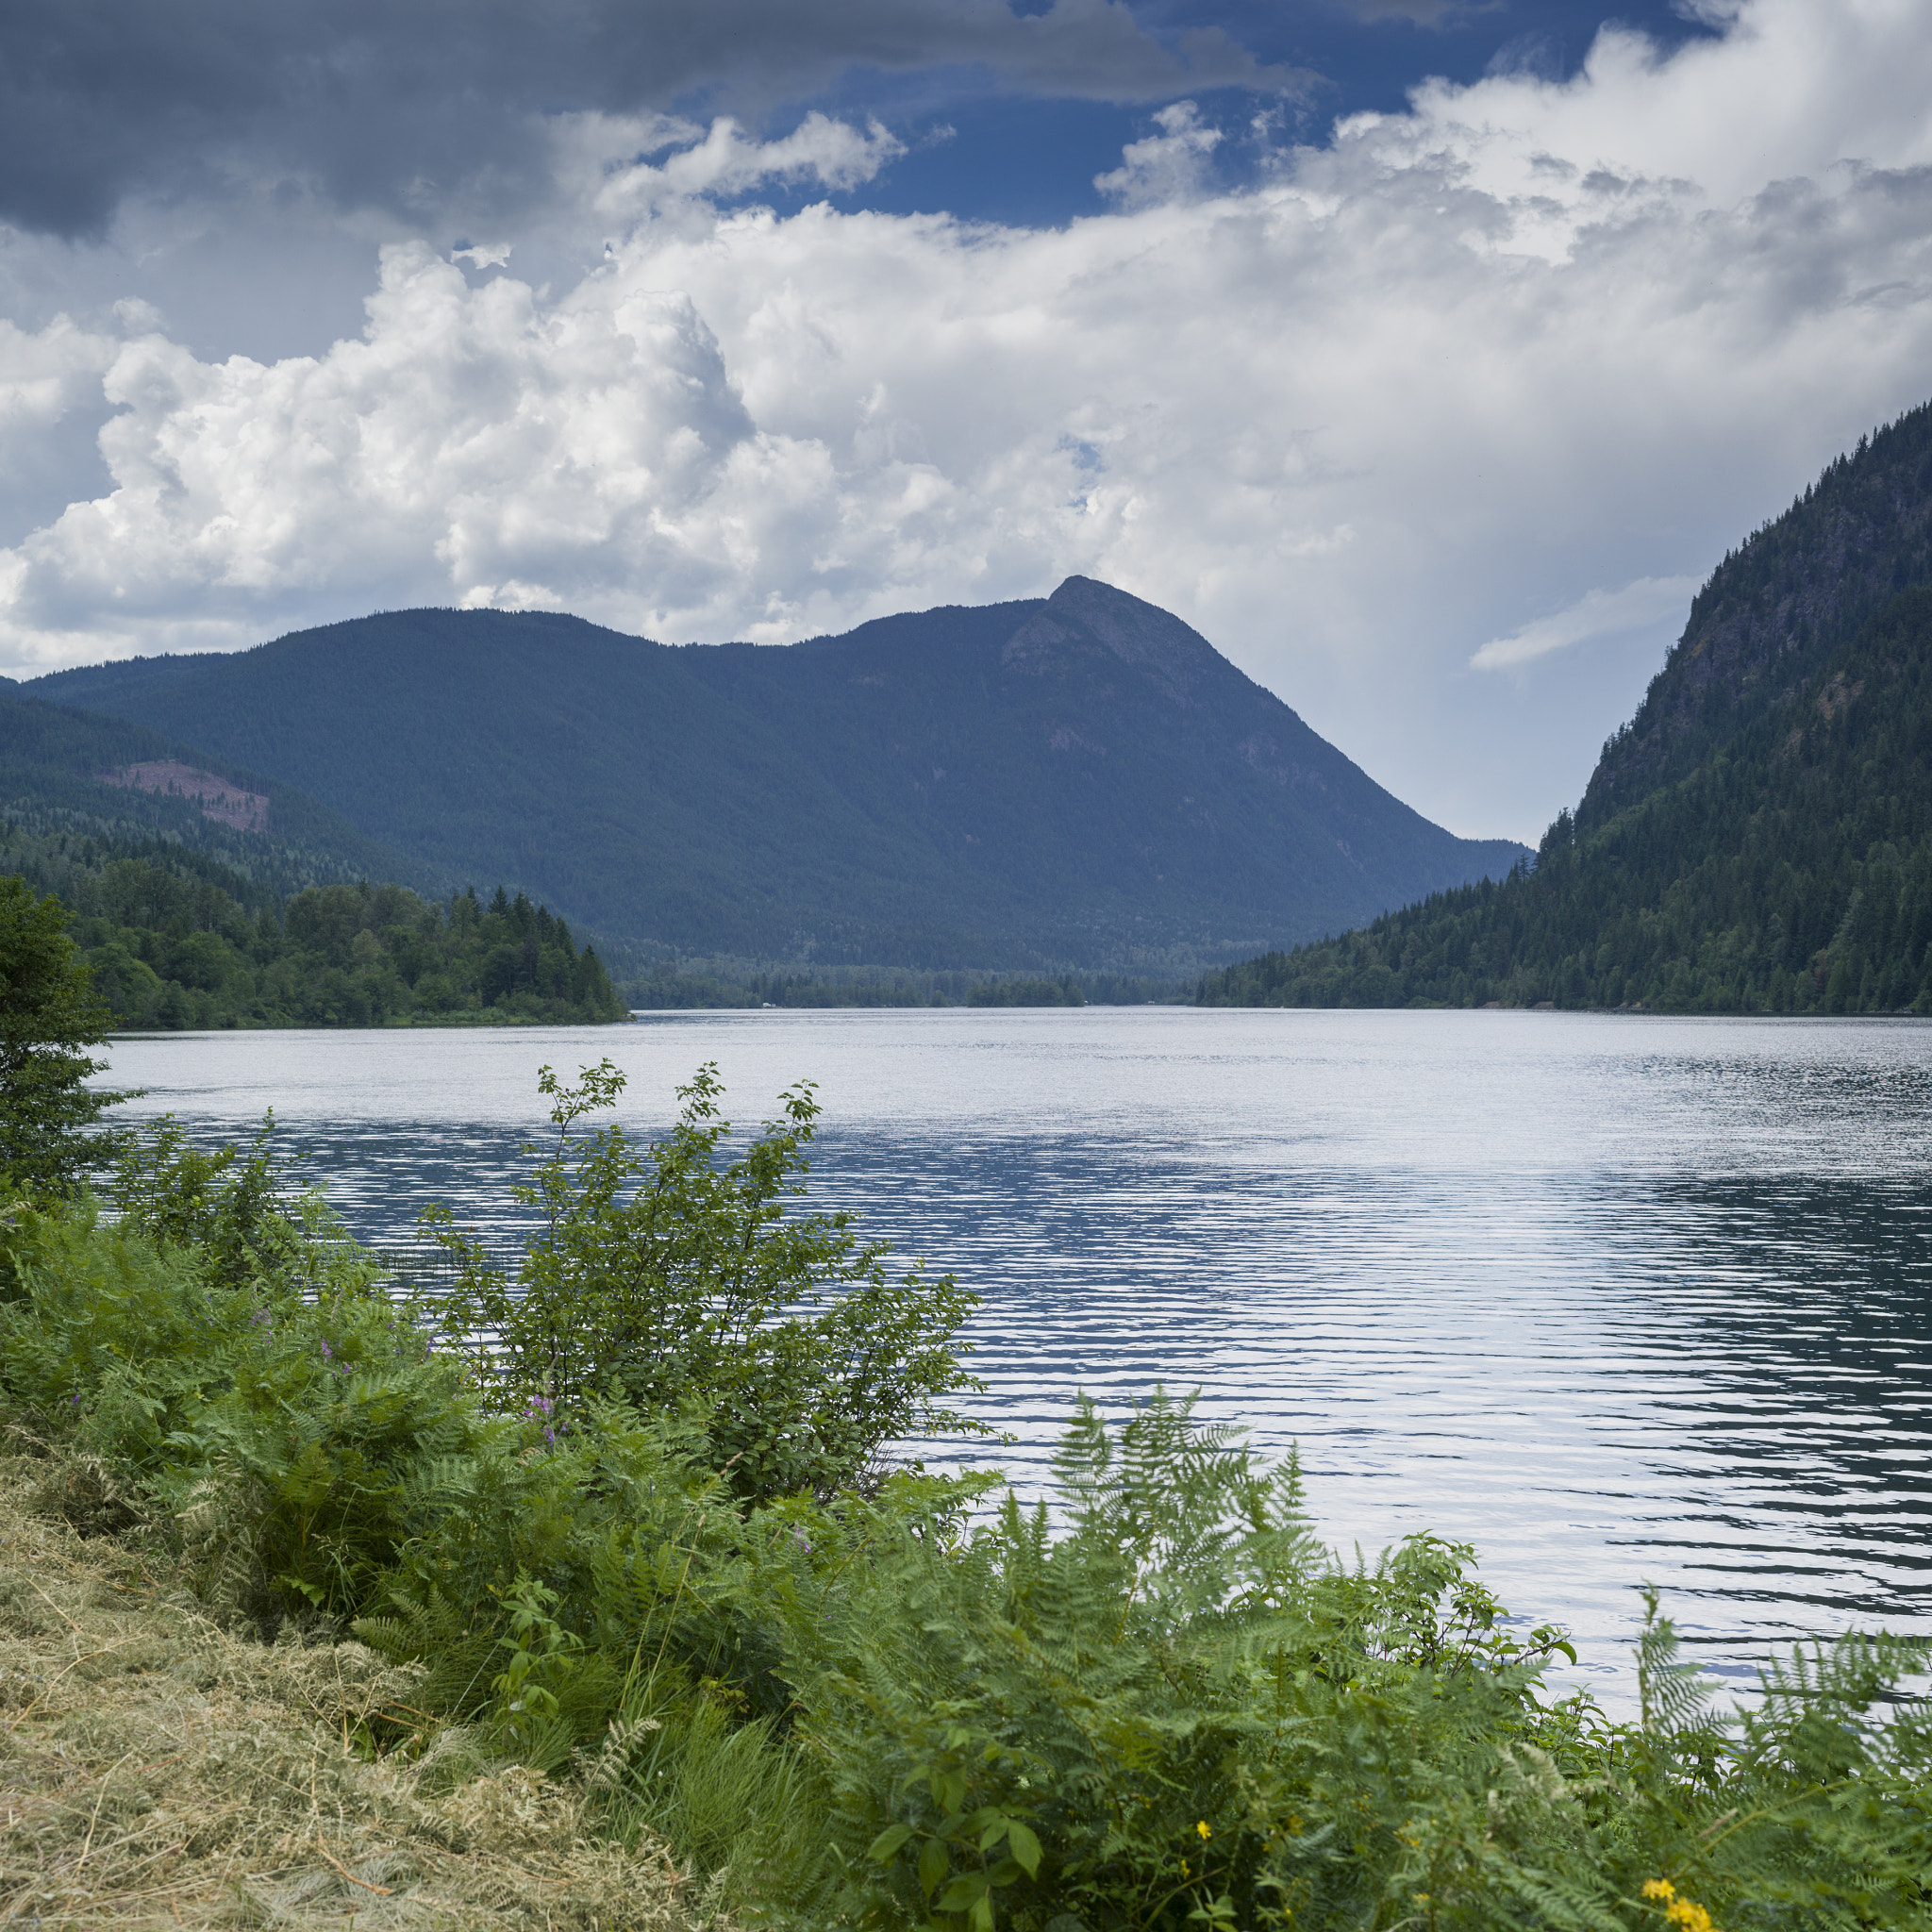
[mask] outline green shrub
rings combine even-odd
[[[87,1085],[108,1063],[90,1057],[113,1019],[66,928],[67,913],[54,896],[39,897],[18,874],[0,876],[0,1185],[42,1193],[72,1193],[118,1146],[121,1136],[97,1124],[104,1110],[128,1097]]]
[[[641,1150],[615,1123],[580,1136],[577,1123],[616,1101],[625,1078],[608,1059],[567,1089],[546,1066],[539,1086],[551,1099],[556,1143],[515,1196],[542,1219],[514,1274],[502,1269],[440,1208],[425,1218],[459,1264],[460,1281],[438,1312],[446,1328],[498,1377],[506,1404],[537,1404],[562,1422],[597,1395],[652,1413],[704,1411],[711,1461],[746,1501],[808,1491],[822,1497],[875,1481],[887,1444],[924,1435],[980,1429],[944,1399],[981,1386],[963,1370],[958,1330],[977,1301],[949,1275],[927,1278],[919,1265],[896,1282],[887,1278],[887,1245],[860,1241],[848,1213],[798,1213],[819,1108],[808,1084],[781,1096],[783,1116],[728,1162],[716,1067],[708,1065],[679,1091],[680,1115],[665,1139]]]
[[[165,1116],[124,1146],[107,1189],[122,1225],[169,1249],[190,1252],[211,1281],[270,1296],[316,1295],[366,1287],[374,1275],[364,1257],[347,1241],[320,1189],[299,1189],[290,1169],[276,1158],[272,1110],[245,1152],[231,1142],[208,1152],[194,1146],[173,1115]]]
[[[137,1179],[124,1221],[107,1225],[92,1200],[43,1208],[9,1203],[0,1236],[0,1394],[13,1421],[49,1447],[95,1458],[120,1473],[126,1494],[198,1562],[203,1580],[273,1621],[286,1602],[348,1614],[424,1524],[491,1433],[466,1362],[434,1355],[409,1316],[371,1287],[371,1265],[341,1241],[312,1200],[291,1210],[262,1193],[263,1146],[247,1161],[197,1156],[166,1128],[125,1170]]]
[[[1568,1641],[1553,1627],[1524,1631],[1471,1575],[1468,1549],[1415,1536],[1371,1567],[1337,1564],[1307,1532],[1294,1465],[1273,1472],[1158,1395],[1114,1433],[1083,1406],[1057,1457],[1059,1520],[1008,1504],[996,1520],[962,1536],[931,1519],[854,1505],[810,1551],[773,1539],[760,1590],[781,1618],[800,1737],[824,1782],[850,1912],[862,1924],[1033,1931],[1195,1925],[1707,1931],[1695,1909],[1717,1913],[1725,1928],[1927,1924],[1928,1735],[1921,1706],[1888,1721],[1872,1714],[1926,1657],[1924,1644],[1853,1639],[1775,1676],[1763,1707],[1724,1724],[1705,1715],[1667,1624],[1655,1619],[1643,1648],[1644,1723],[1619,1729],[1582,1701],[1543,1702],[1541,1674]]]

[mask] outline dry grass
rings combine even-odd
[[[470,1762],[461,1732],[443,1731],[418,1758],[367,1762],[351,1746],[356,1722],[375,1710],[408,1711],[413,1678],[354,1642],[282,1641],[271,1647],[217,1627],[136,1542],[88,1537],[42,1509],[52,1471],[46,1462],[0,1461],[0,1927],[207,1926],[413,1928],[505,1927],[532,1932],[693,1932],[724,1923],[660,1850],[625,1851],[584,1835],[579,1794],[516,1768]]]

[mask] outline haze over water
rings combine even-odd
[[[175,1113],[195,1131],[244,1132],[271,1106],[358,1235],[406,1238],[424,1201],[439,1196],[505,1243],[516,1239],[517,1143],[543,1122],[535,1070],[612,1058],[631,1075],[624,1119],[645,1131],[670,1119],[675,1083],[715,1059],[741,1126],[768,1116],[779,1089],[810,1077],[825,1108],[811,1191],[984,1295],[973,1330],[989,1418],[1019,1441],[968,1458],[1003,1464],[1030,1495],[1076,1388],[1117,1406],[1164,1381],[1274,1454],[1299,1442],[1317,1523],[1333,1541],[1368,1551],[1420,1527],[1477,1545],[1484,1577],[1516,1611],[1573,1626],[1586,1680],[1613,1709],[1626,1707],[1640,1581],[1654,1581],[1702,1658],[1741,1681],[1771,1642],[1859,1624],[1932,1629],[1932,1025],[1502,1013],[1316,1013],[1091,1008],[1084,1010],[678,1013],[614,1028],[171,1036],[113,1042],[111,1079],[150,1090],[129,1111]]]

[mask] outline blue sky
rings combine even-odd
[[[1630,712],[1714,563],[1868,428],[1932,396],[1932,30],[1922,0],[1652,0],[1610,13],[1574,0],[1309,0],[1273,6],[1174,0],[321,0],[291,9],[244,0],[14,0],[0,21],[0,662],[12,675],[141,651],[239,648],[299,626],[410,603],[565,609],[664,641],[791,642],[893,610],[1044,594],[1071,573],[1101,577],[1176,611],[1400,796],[1460,833],[1531,838],[1581,791],[1602,740]]]
[[[1607,9],[1596,0],[1496,0],[1486,6],[1432,5],[1429,0],[1353,6],[1345,0],[1304,0],[1304,4],[1205,5],[1170,1],[1134,8],[1139,23],[1158,42],[1176,48],[1188,35],[1218,30],[1263,67],[1290,70],[1304,79],[1292,92],[1246,88],[1176,89],[1173,99],[1192,95],[1207,112],[1238,125],[1263,111],[1299,139],[1320,142],[1336,118],[1366,111],[1400,113],[1412,88],[1434,75],[1467,84],[1501,68],[1564,79],[1575,74],[1606,20],[1628,24],[1667,50],[1715,30],[1662,0]],[[1122,148],[1149,130],[1150,103],[1018,94],[984,70],[949,66],[901,75],[858,65],[835,85],[794,104],[843,114],[878,113],[911,149],[905,158],[853,197],[860,205],[899,213],[943,210],[973,219],[1016,224],[1058,224],[1103,208],[1093,179],[1117,165]],[[1256,149],[1234,143],[1218,156],[1217,175],[1231,186],[1252,176]]]

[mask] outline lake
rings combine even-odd
[[[741,1126],[768,1117],[780,1089],[809,1077],[825,1107],[811,1193],[978,1291],[974,1365],[992,1389],[984,1412],[1018,1441],[962,1458],[999,1461],[1031,1495],[1074,1390],[1117,1406],[1164,1381],[1274,1455],[1299,1443],[1317,1523],[1338,1544],[1369,1552],[1420,1527],[1477,1545],[1484,1577],[1518,1613],[1572,1626],[1585,1680],[1613,1710],[1627,1709],[1639,1583],[1654,1581],[1702,1661],[1740,1685],[1770,1644],[1859,1624],[1932,1631],[1932,1024],[1497,1013],[1086,1009],[669,1013],[606,1029],[236,1033],[115,1040],[110,1078],[149,1090],[130,1112],[174,1112],[198,1134],[245,1132],[270,1106],[358,1235],[407,1237],[424,1202],[441,1197],[499,1242],[516,1240],[517,1143],[543,1122],[535,1074],[611,1057],[630,1076],[624,1119],[645,1131],[671,1118],[675,1084],[715,1060]]]

